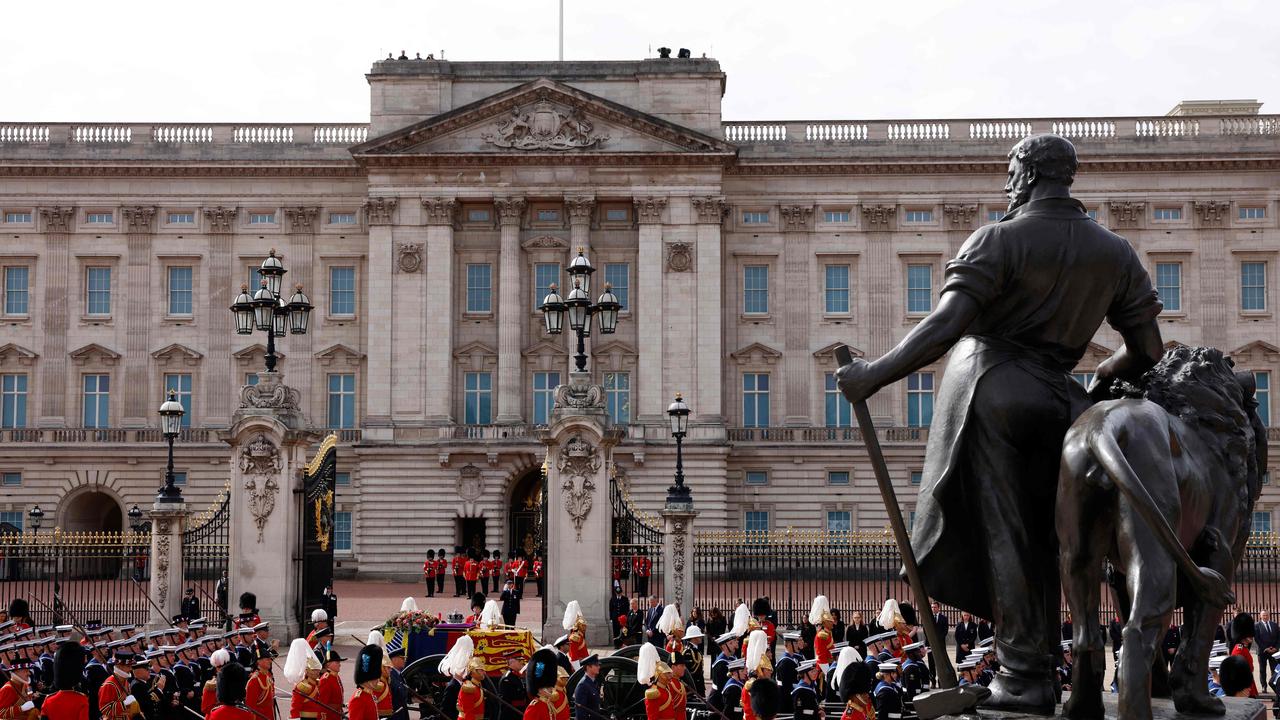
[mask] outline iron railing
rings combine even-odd
[[[615,470],[610,482],[610,494],[612,511],[610,560],[611,564],[611,578],[621,584],[624,596],[643,599],[649,596],[663,597],[663,538],[662,521],[655,516],[638,510],[630,499],[625,476]],[[636,571],[643,567],[648,568],[648,576]]]
[[[226,625],[228,597],[220,597],[219,581],[229,573],[230,527],[229,488],[223,490],[207,510],[191,518],[182,536],[182,557],[184,590],[193,587],[203,615],[213,627]],[[223,583],[221,595],[225,593],[229,583]]]
[[[149,615],[147,596],[150,576],[150,532],[64,532],[56,528],[52,531],[2,534],[0,540],[0,593],[6,599],[27,598],[36,625],[69,624],[139,625],[147,622]]]

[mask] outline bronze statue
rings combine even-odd
[[[1120,719],[1141,720],[1153,717],[1149,700],[1154,661],[1163,672],[1164,661],[1159,649],[1176,604],[1184,608],[1185,626],[1168,682],[1178,712],[1224,714],[1224,704],[1207,689],[1208,657],[1224,607],[1235,601],[1228,586],[1248,540],[1252,507],[1259,494],[1267,459],[1266,431],[1257,413],[1252,374],[1233,374],[1230,362],[1216,349],[1177,346],[1136,384],[1118,383],[1123,399],[1102,402],[1086,410],[1069,429],[1063,448],[1057,500],[1057,533],[1061,548],[1061,578],[1074,619],[1072,695],[1064,706],[1068,717],[1081,719],[1103,717],[1104,630],[1097,621],[1105,558],[1113,565],[1113,585],[1125,624],[1117,675]]]
[[[1069,376],[1104,319],[1121,334],[1125,345],[1098,368],[1091,393],[1117,379],[1136,380],[1163,355],[1157,319],[1161,307],[1149,277],[1129,242],[1092,221],[1069,192],[1078,164],[1072,143],[1055,135],[1035,135],[1020,141],[1009,154],[1008,183],[1009,211],[1001,221],[976,230],[947,266],[938,306],[891,351],[873,362],[855,361],[838,370],[840,389],[854,403],[950,352],[929,437],[912,541],[926,589],[934,598],[994,621],[1000,670],[987,705],[1049,715],[1055,708],[1052,651],[1057,639],[1060,598],[1054,513],[1062,442],[1070,425],[1091,404],[1084,390]]]

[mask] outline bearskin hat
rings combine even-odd
[[[83,674],[86,661],[86,651],[78,642],[64,641],[59,646],[55,654],[54,663],[54,685],[59,690],[72,690],[83,680]]]
[[[757,616],[762,615],[769,615],[771,612],[771,607],[768,598],[761,597],[754,600],[752,604],[752,614]]]
[[[1238,642],[1242,639],[1247,637],[1251,638],[1255,636],[1255,622],[1252,616],[1243,612],[1236,615],[1231,622],[1231,634],[1232,642]]]
[[[870,665],[865,662],[852,662],[844,670],[840,677],[838,685],[838,692],[841,701],[847,703],[854,695],[870,693],[875,683],[875,672]]]
[[[1233,655],[1223,659],[1219,672],[1220,685],[1228,697],[1233,696],[1242,690],[1250,688],[1252,684],[1252,675],[1248,661],[1241,656]]]
[[[248,608],[257,611],[257,599],[255,594],[251,592],[243,592],[239,599],[239,606],[241,609]]]
[[[371,644],[363,647],[356,659],[354,674],[354,681],[357,686],[367,682],[381,678],[383,651],[381,647]]]
[[[29,605],[25,599],[19,598],[12,600],[8,608],[8,614],[11,619],[25,618],[30,616]]]
[[[904,602],[899,603],[899,611],[905,623],[909,626],[913,627],[919,624],[917,612],[911,604]]]
[[[750,705],[757,720],[773,720],[778,714],[780,703],[780,692],[777,683],[769,678],[756,678],[752,684],[750,691]]]
[[[554,687],[557,681],[558,663],[558,653],[552,649],[545,647],[534,652],[527,666],[525,673],[526,692],[531,697],[537,696],[540,689]]]
[[[479,592],[472,594],[470,608],[483,608],[487,599],[484,594]]]
[[[248,680],[248,674],[244,667],[236,662],[228,662],[218,673],[216,689],[216,694],[219,704],[231,706],[243,704],[246,696],[246,688]]]

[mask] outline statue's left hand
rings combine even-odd
[[[843,366],[837,370],[836,375],[838,386],[845,398],[851,403],[856,403],[870,397],[877,389],[876,382],[872,375],[870,363],[860,358],[854,358],[851,363]]]

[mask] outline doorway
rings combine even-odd
[[[475,518],[458,518],[458,543],[465,548],[473,548],[477,550],[483,550],[487,549],[485,521],[483,517]]]

